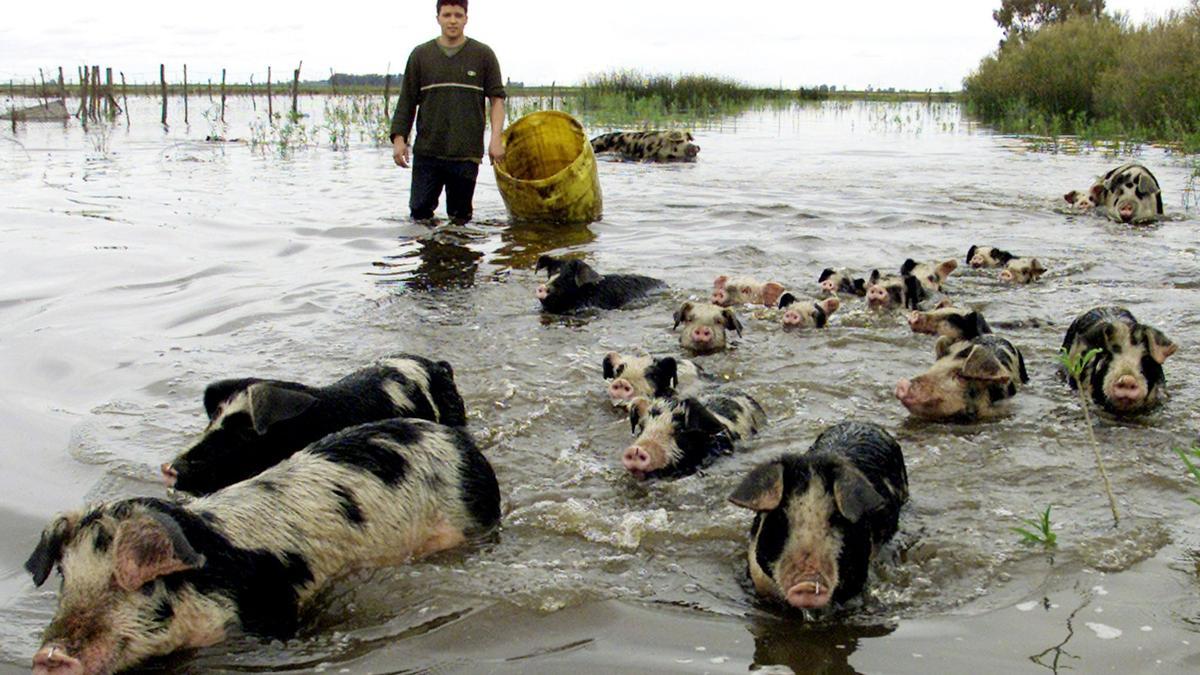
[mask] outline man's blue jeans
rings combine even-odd
[[[426,156],[416,155],[413,160],[410,202],[410,213],[413,219],[420,220],[432,219],[437,206],[440,193],[445,188],[448,217],[457,222],[468,222],[473,214],[472,200],[480,164],[469,160],[450,160]]]

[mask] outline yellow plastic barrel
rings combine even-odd
[[[602,196],[594,153],[581,124],[571,116],[559,111],[548,110],[527,114],[510,125],[502,134],[506,153],[502,161],[493,165],[496,181],[512,221],[569,224],[587,223],[600,219],[602,214]]]

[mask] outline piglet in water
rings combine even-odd
[[[760,305],[773,308],[779,306],[779,300],[785,292],[785,287],[779,282],[763,282],[747,277],[730,277],[722,274],[714,280],[714,287],[711,297],[711,302],[716,305],[726,307],[742,304]]]
[[[952,338],[955,341],[972,339],[981,335],[993,333],[981,312],[950,306],[928,311],[914,311],[909,314],[908,321],[912,332]]]
[[[708,464],[717,457],[731,452],[735,442],[753,436],[766,422],[765,412],[751,396],[732,388],[725,388],[697,398],[635,399],[630,405],[630,420],[632,432],[637,436],[635,442],[622,453],[622,466],[637,478],[679,477],[691,474]]]
[[[466,431],[421,420],[396,419],[357,426],[325,437],[255,477],[184,505],[153,498],[127,499],[57,516],[46,528],[25,566],[39,587],[57,570],[60,576],[58,608],[33,659],[34,672],[45,675],[91,675],[128,669],[151,657],[214,644],[239,631],[269,639],[289,640],[298,627],[304,605],[331,579],[352,570],[399,564],[481,538],[494,530],[500,520],[500,494],[494,471]]]
[[[710,303],[694,303],[689,301],[682,304],[674,314],[674,329],[678,329],[682,324],[683,329],[680,335],[680,343],[682,347],[699,354],[711,353],[725,349],[729,343],[727,332],[734,331],[740,337],[744,326],[731,308],[723,308]]]
[[[661,398],[676,395],[686,396],[696,394],[706,373],[692,361],[673,357],[624,356],[616,352],[608,352],[602,361],[602,370],[604,378],[609,381],[607,388],[613,406],[625,407],[636,397]]]
[[[831,315],[840,307],[840,302],[837,297],[829,297],[822,300],[799,299],[790,293],[786,293],[779,299],[779,307],[784,310],[781,320],[782,324],[785,328],[825,328]]]
[[[1101,350],[1085,367],[1081,377],[1081,386],[1095,404],[1114,414],[1140,413],[1154,406],[1160,399],[1165,378],[1162,364],[1177,351],[1177,345],[1159,330],[1141,323],[1126,309],[1121,307],[1096,307],[1082,314],[1069,326],[1061,348],[1074,359],[1094,349]],[[1077,386],[1073,378],[1068,378],[1073,389]]]
[[[816,609],[843,603],[859,594],[867,581],[869,566],[878,549],[897,532],[900,509],[908,498],[908,481],[902,450],[893,437],[875,424],[844,421],[825,430],[805,454],[786,454],[751,471],[729,497],[732,504],[755,511],[747,555],[750,577],[758,593],[801,609]]]
[[[836,271],[831,268],[825,268],[817,280],[824,294],[844,294],[865,297],[867,292],[867,282],[862,278],[854,278],[849,270]]]
[[[974,419],[991,415],[995,410],[998,403],[1015,395],[1020,385],[1029,382],[1022,354],[1009,341],[991,334],[986,334],[969,340],[956,341],[953,337],[941,337],[934,348],[938,359],[929,371],[910,380],[902,378],[896,386],[895,395],[912,414],[922,418],[942,420],[955,418]]]
[[[558,259],[544,254],[537,261],[536,270],[547,270],[549,280],[537,288],[536,295],[545,312],[560,314],[587,307],[595,307],[603,309],[618,309],[656,290],[666,287],[665,281],[639,275],[601,275],[583,261]]]

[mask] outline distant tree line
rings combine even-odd
[[[382,87],[385,85],[386,75],[380,74],[357,74],[335,73],[328,80],[329,84],[333,86],[375,86]],[[398,84],[402,79],[403,73],[392,75],[392,81],[394,85]]]

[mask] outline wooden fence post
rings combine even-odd
[[[10,110],[12,131],[15,135],[17,131],[17,116],[15,113],[16,109],[15,104],[15,90],[13,80],[10,79],[9,84]]]
[[[388,70],[389,72],[385,74],[384,109],[384,115],[386,119],[389,115],[390,103],[390,88],[391,82],[390,65],[389,63]]]
[[[127,129],[130,125],[130,116],[127,98],[127,89],[125,77],[122,70],[120,72],[122,90],[123,104],[125,115],[127,122]]]
[[[298,66],[294,71],[294,77],[292,87],[292,115],[293,119],[298,117],[297,101],[298,91],[298,82],[302,64],[302,60]]]
[[[267,90],[268,112],[268,119],[270,123],[273,123],[273,106],[272,89],[271,85],[272,81],[272,74],[271,67],[268,65]]]
[[[167,125],[168,104],[167,99],[167,85],[165,77],[165,64],[160,64],[160,76],[162,103],[161,123],[165,128]]]
[[[113,72],[111,67],[106,67],[106,83],[105,87],[106,107],[109,111],[110,117],[114,117],[121,111],[121,107],[116,102],[113,90]]]
[[[63,69],[59,65],[58,70],[58,82],[59,98],[65,109],[65,103],[66,93]]]
[[[184,118],[185,126],[189,124],[188,86],[187,69],[187,64],[183,64],[183,96]]]
[[[257,111],[256,102],[254,94],[254,76],[252,72],[250,75],[250,83],[249,88],[250,96],[252,104],[252,109],[255,113]]]
[[[92,116],[94,120],[99,120],[100,114],[100,70],[98,65],[92,65],[92,89],[91,93],[92,97]]]
[[[80,107],[75,116],[83,121],[86,117],[86,110],[87,74],[87,69],[84,67],[78,67],[80,91]],[[86,125],[86,121],[83,123]]]
[[[211,103],[213,100],[213,95],[212,82],[210,77],[207,81],[207,89],[208,97]]]
[[[226,93],[226,70],[224,67],[222,71],[220,91],[221,102],[220,113],[220,119],[223,124],[225,121]]]
[[[41,98],[44,105],[48,105],[48,101],[44,75],[43,69],[39,67],[39,77],[41,84]]]
[[[330,81],[330,85],[333,95],[336,96],[337,94],[336,83],[334,69],[330,67],[330,75],[331,73]]]

